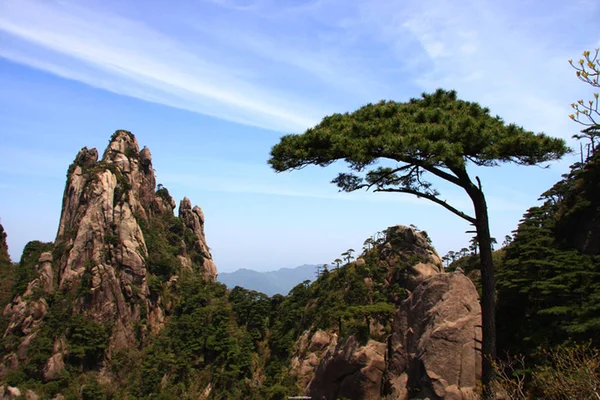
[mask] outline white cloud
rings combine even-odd
[[[268,90],[256,84],[238,78],[236,70],[204,58],[188,50],[184,43],[153,30],[141,23],[99,11],[83,9],[72,4],[65,6],[57,3],[28,1],[8,1],[3,6],[3,11],[0,15],[0,30],[20,39],[16,43],[5,41],[0,53],[2,57],[91,85],[122,94],[206,114],[233,121],[277,130],[290,131],[302,130],[317,122],[321,112],[311,108],[309,103],[300,101],[291,94],[281,98],[277,90]],[[41,46],[45,51],[30,45]]]

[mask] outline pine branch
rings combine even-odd
[[[392,188],[382,189],[383,188],[374,190],[374,192],[393,192],[406,193],[414,195],[418,197],[422,197],[442,206],[450,211],[456,215],[464,219],[473,224],[476,222],[476,219],[464,213],[450,205],[445,201],[440,199],[433,195],[406,188]]]

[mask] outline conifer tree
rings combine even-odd
[[[491,167],[503,162],[511,162],[523,165],[532,165],[560,158],[568,151],[564,141],[528,131],[513,124],[506,125],[500,117],[491,116],[488,109],[476,103],[459,100],[455,91],[438,90],[432,94],[424,94],[405,103],[386,101],[364,106],[354,112],[327,116],[316,126],[299,135],[286,135],[272,148],[269,164],[277,172],[302,168],[308,165],[327,166],[338,160],[346,160],[351,173],[341,173],[332,181],[343,191],[351,192],[363,188],[381,192],[407,193],[430,200],[475,225],[479,245],[482,277],[483,361],[483,384],[487,389],[493,377],[492,361],[495,357],[495,285],[487,206],[481,181],[478,177],[472,178],[467,169],[467,165]],[[465,191],[473,203],[474,215],[469,214],[446,202],[426,179],[427,173],[460,187]],[[391,166],[372,167],[379,159],[388,159]]]
[[[583,167],[578,163],[573,166],[571,172],[542,195],[543,205],[529,209],[520,223],[513,241],[506,249],[505,265],[499,274],[499,327],[501,347],[512,352],[528,352],[541,346],[557,346],[570,339],[586,341],[592,339],[596,346],[600,337],[600,268],[600,240],[595,232],[600,222],[600,155],[594,154]]]

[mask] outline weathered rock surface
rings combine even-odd
[[[443,271],[443,265],[441,259],[435,250],[431,245],[426,233],[407,226],[397,225],[387,229],[385,242],[380,253],[381,258],[386,260],[386,262],[389,266],[389,273],[388,280],[390,283],[397,282],[403,282],[406,289],[412,291],[422,282],[426,279]],[[406,264],[408,271],[407,279],[403,276],[404,272],[402,268],[393,268],[400,263]]]
[[[16,387],[12,387],[7,385],[3,385],[1,386],[0,387],[0,400],[11,400],[15,399],[22,398],[22,393],[20,389]]]
[[[305,331],[296,342],[296,351],[291,363],[291,374],[296,378],[298,385],[306,391],[309,391],[309,384],[313,378],[317,369],[325,355],[329,351],[334,351],[337,344],[337,334],[319,330],[311,335],[309,331]]]
[[[204,279],[215,279],[217,275],[216,265],[212,259],[212,256],[206,242],[204,230],[204,215],[200,207],[196,206],[192,207],[191,201],[186,196],[180,203],[179,212],[179,218],[181,218],[186,226],[192,231],[197,239],[194,244],[198,249],[203,258]]]
[[[395,316],[393,333],[389,340],[387,367],[389,379],[389,399],[406,400],[417,394],[422,398],[439,399],[468,399],[472,398],[476,383],[480,377],[481,365],[480,346],[477,342],[481,340],[481,314],[478,296],[475,287],[471,281],[461,273],[443,273],[431,277],[420,284],[406,301],[402,303]]]
[[[55,289],[54,284],[54,274],[52,264],[52,254],[44,251],[41,255],[35,268],[38,276],[29,283],[26,290],[22,296],[16,296],[11,303],[6,306],[3,312],[4,316],[9,317],[9,323],[3,336],[14,335],[22,338],[17,348],[6,352],[0,363],[0,376],[7,369],[17,368],[22,361],[26,359],[28,347],[36,335],[48,310],[48,306],[45,297]]]
[[[384,341],[369,340],[362,346],[353,335],[338,343],[337,333],[318,330],[310,336],[307,330],[297,342],[291,370],[306,395],[316,398],[380,399],[407,400],[417,395],[432,400],[464,400],[473,398],[473,391],[481,370],[481,358],[477,348],[480,337],[481,315],[477,291],[472,282],[461,273],[448,274],[443,271],[441,259],[430,244],[426,234],[404,225],[388,228],[384,243],[379,247],[380,262],[388,267],[387,281],[389,285],[400,284],[411,292],[410,296],[400,303],[394,316],[392,334]],[[381,336],[382,328],[377,321],[370,321],[369,329],[373,337]],[[366,262],[360,258],[353,264],[362,266]],[[373,283],[365,281],[367,288]]]
[[[328,351],[323,358],[309,387],[310,397],[319,399],[323,397],[329,399],[348,398],[355,399],[380,399],[381,383],[385,369],[385,360],[386,344],[371,339],[364,345],[360,345],[354,336],[350,336],[341,346],[337,346],[333,351]]]
[[[46,298],[54,290],[71,299],[72,314],[81,314],[87,319],[110,327],[109,358],[112,351],[138,345],[148,332],[158,332],[164,324],[168,308],[159,295],[152,296],[149,286],[149,254],[143,227],[164,216],[172,216],[176,203],[163,187],[157,189],[150,150],[145,148],[140,151],[137,141],[128,131],[116,131],[99,162],[97,149],[82,148],[69,169],[63,200],[60,222],[54,249],[55,260],[50,253],[43,253],[36,268],[38,276],[30,282],[25,292],[13,300],[4,311],[11,321],[4,335],[23,336],[16,355],[9,350],[0,365],[0,376],[6,368],[13,367],[26,357],[28,344],[34,337],[48,309]],[[187,230],[185,238],[193,237],[193,246],[197,251],[191,252],[182,239],[178,258],[182,268],[193,265],[199,266],[205,279],[215,280],[217,272],[204,236],[204,215],[199,207],[193,207],[187,197],[182,203],[180,214]],[[55,340],[53,354],[46,364],[43,373],[46,380],[56,379],[64,365],[63,360],[68,348],[61,336]],[[201,263],[191,259],[190,253],[201,253]]]

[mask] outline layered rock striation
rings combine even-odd
[[[204,215],[198,206],[192,208],[190,200],[186,198],[181,202],[178,219],[173,214],[176,205],[166,189],[160,185],[157,189],[150,149],[140,149],[137,140],[130,132],[119,130],[114,133],[101,159],[96,149],[82,148],[68,171],[59,227],[52,253],[41,253],[36,270],[37,277],[29,283],[25,292],[15,297],[3,312],[11,320],[3,337],[14,336],[18,344],[5,348],[0,373],[8,368],[15,368],[27,358],[28,345],[37,338],[52,299],[53,310],[60,308],[62,318],[79,318],[106,330],[108,345],[99,347],[109,359],[112,353],[121,349],[139,346],[149,332],[159,332],[169,312],[168,290],[183,270],[199,273],[207,280],[215,280],[217,272],[204,236]],[[59,375],[70,348],[69,339],[73,329],[52,335],[52,354],[43,369],[44,380],[51,380]]]

